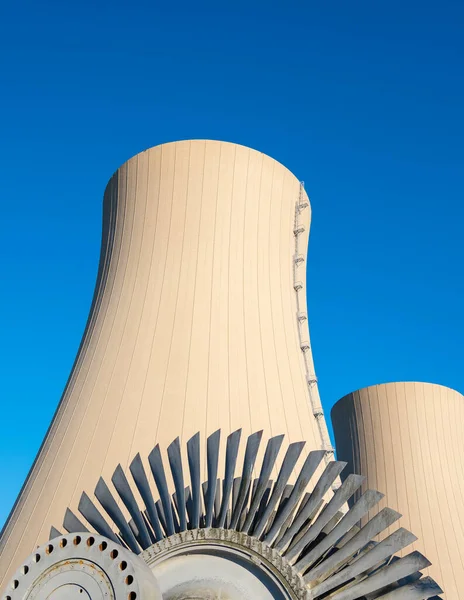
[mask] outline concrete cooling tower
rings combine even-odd
[[[433,564],[427,571],[443,586],[446,600],[459,600],[463,598],[464,575],[464,397],[454,390],[438,385],[427,383],[403,382],[367,387],[345,396],[331,409],[338,458],[348,462],[347,468],[367,477],[359,493],[370,485],[385,493],[389,505],[404,515],[397,523],[385,530],[384,535],[391,534],[397,526],[411,527],[418,536],[413,548],[425,553]],[[366,517],[372,517],[385,505],[382,500]]]
[[[401,558],[392,556],[416,538],[403,528],[383,545],[370,541],[400,517],[388,507],[362,530],[356,523],[383,495],[370,489],[352,511],[345,512],[346,501],[361,487],[362,477],[351,473],[340,487],[338,477],[346,463],[334,460],[318,392],[310,345],[306,307],[306,256],[311,210],[303,185],[280,163],[252,149],[229,143],[198,140],[164,144],[133,157],[112,176],[104,195],[102,248],[97,282],[88,322],[67,386],[39,453],[0,537],[0,587],[2,600],[122,599],[135,600],[214,598],[330,598],[345,600],[361,597],[428,598],[441,591],[433,580],[419,575],[430,562],[418,551]]]

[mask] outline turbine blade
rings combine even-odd
[[[235,505],[232,514],[230,529],[236,529],[243,511],[251,482],[252,473],[263,432],[260,431],[252,434],[248,437],[244,460],[240,488],[236,504]]]
[[[208,479],[205,506],[205,527],[211,527],[213,519],[216,490],[219,453],[220,435],[220,430],[218,430],[208,437],[207,442],[207,465]]]
[[[266,526],[268,520],[284,491],[289,478],[292,473],[298,459],[305,444],[305,442],[297,442],[289,445],[270,499],[263,513],[259,519],[253,530],[253,536],[259,538],[263,532]]]
[[[137,454],[130,465],[130,470],[135,483],[145,505],[147,513],[148,519],[153,529],[157,542],[164,538],[154,500],[145,470],[139,453]]]
[[[88,529],[69,508],[67,508],[63,522],[63,526],[68,533],[88,532]]]
[[[230,497],[232,490],[235,470],[241,434],[241,428],[228,436],[227,441],[225,473],[223,484],[223,490],[221,507],[218,519],[217,527],[224,529],[229,505]]]
[[[171,506],[171,499],[168,487],[159,445],[156,445],[148,457],[149,463],[152,471],[162,504],[165,521],[166,534],[169,536],[175,533],[174,523]]]
[[[179,516],[179,526],[181,531],[185,531],[187,528],[186,512],[185,488],[179,436],[170,445],[167,451],[172,474],[176,491],[177,509]]]
[[[79,511],[86,519],[91,526],[100,534],[110,539],[116,543],[121,545],[121,542],[111,529],[106,521],[85,492],[83,492],[78,506]]]
[[[193,507],[192,512],[192,527],[196,529],[200,527],[201,505],[201,493],[200,470],[200,437],[198,432],[187,442],[187,450],[191,482]]]
[[[140,540],[139,543],[144,550],[150,546],[151,546],[151,540],[149,534],[142,517],[141,513],[134,495],[127,479],[122,469],[121,465],[118,465],[112,477],[112,482],[133,520],[137,528]]]
[[[110,491],[105,481],[100,477],[94,492],[96,497],[111,519],[119,529],[124,541],[133,552],[137,554],[140,553],[140,549],[136,539],[132,532],[128,523],[125,518],[116,501]]]
[[[256,488],[252,496],[251,503],[247,516],[242,529],[243,532],[248,533],[253,523],[253,520],[258,509],[262,498],[267,486],[284,438],[284,435],[280,435],[274,437],[269,440],[266,449],[264,458]]]

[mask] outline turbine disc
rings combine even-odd
[[[152,571],[143,560],[125,548],[104,537],[88,532],[82,533],[60,535],[39,548],[26,559],[7,587],[2,596],[4,600],[163,600],[158,585]]]

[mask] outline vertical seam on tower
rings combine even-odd
[[[159,409],[155,438],[155,445],[158,438],[159,429],[166,390],[166,384],[168,376],[171,358],[176,316],[176,311],[175,309],[170,338],[169,347],[166,369],[164,376],[163,388],[161,394],[160,411]],[[184,209],[184,218],[182,242],[180,252],[180,258],[176,293],[175,308],[176,310],[179,297],[179,293],[181,272],[181,266],[184,249],[185,233],[187,209],[187,202]],[[173,175],[173,182],[171,204],[174,207],[174,198],[177,158],[177,146],[175,152]],[[189,155],[188,170],[189,172],[191,143],[189,142]],[[186,196],[188,199],[188,178],[187,176]],[[171,237],[171,229],[172,217],[169,230],[169,237]],[[182,438],[182,428],[181,430],[181,440]]]
[[[416,471],[415,469],[413,452],[412,448],[411,429],[411,425],[409,417],[408,406],[407,400],[405,401],[406,411],[406,418],[408,433],[409,445],[411,452],[411,459],[412,473],[414,481],[413,489],[415,493],[416,506],[418,507],[418,515],[419,525],[421,532],[420,538],[423,542],[425,548],[425,539],[423,533],[422,517],[419,506],[420,506],[417,491]],[[407,384],[403,383],[404,393],[404,397],[406,398],[406,385]]]
[[[374,440],[374,423],[372,415],[371,397],[371,393],[372,389],[367,389],[367,401],[369,421],[370,425],[371,433],[371,437],[372,453],[374,465],[374,471],[376,478],[375,485],[377,490],[379,487],[378,475],[377,461],[376,450]],[[385,493],[385,490],[379,490],[383,493]]]
[[[246,396],[248,407],[248,413],[250,425],[250,432],[253,431],[250,400],[249,393],[250,388],[248,378],[248,364],[247,341],[245,310],[245,278],[244,274],[245,270],[245,238],[246,216],[246,211],[248,188],[248,180],[250,160],[250,151],[248,148],[248,153],[247,170],[245,180],[245,185],[243,209],[242,234],[242,266],[241,273],[242,295],[242,309],[243,331],[245,367]]]
[[[351,403],[352,408],[349,414],[349,425],[351,445],[351,460],[352,472],[357,474],[362,473],[361,466],[362,459],[361,455],[357,409],[355,396],[351,394],[345,402],[347,404]],[[358,496],[356,498],[360,497],[362,492],[358,492]],[[366,490],[363,484],[363,492]]]
[[[163,278],[161,284],[160,297],[158,303],[150,348],[145,376],[141,392],[141,399],[133,434],[131,446],[131,451],[133,446],[136,433],[144,401],[145,392],[148,375],[150,371],[150,366],[156,334],[160,303],[161,299],[167,259],[168,249],[167,247],[165,257],[163,268]],[[153,255],[156,242],[158,226],[158,218],[160,206],[161,183],[163,162],[163,147],[161,147],[159,161],[160,168],[158,182],[157,203],[157,207],[155,219],[155,229],[151,255],[150,260],[150,279],[153,262]],[[170,211],[170,221],[171,223],[172,206],[171,204]],[[150,162],[148,168],[150,171]]]
[[[169,203],[170,209],[169,216],[168,237],[163,270],[163,275],[157,309],[156,318],[148,365],[150,365],[158,327],[158,322],[164,287],[164,285],[166,278],[166,266],[168,261],[170,241],[170,235],[172,220],[174,187],[175,175],[175,167],[177,152],[177,147],[174,145],[174,164],[172,180],[172,193],[171,202]],[[162,396],[159,406],[157,422],[157,427],[153,442],[156,446],[157,440],[158,426],[162,409],[162,403],[163,399]],[[148,377],[149,367],[147,370],[144,386],[144,390],[145,392],[145,387]],[[162,162],[161,160],[160,175],[160,183],[162,176]],[[161,193],[161,187],[160,189],[160,195]]]
[[[260,341],[262,365],[264,385],[264,387],[266,394],[266,407],[267,405],[270,432],[272,437],[273,433],[269,398],[267,380],[264,365],[265,364],[262,334],[261,323],[261,312],[260,301],[261,295],[259,292],[260,287],[259,284],[259,262],[260,258],[259,245],[260,213],[262,185],[262,178],[264,159],[264,155],[261,154],[261,166],[258,197],[257,204],[258,208],[257,213],[256,251],[257,260],[256,283],[257,290],[258,322],[258,328]]]
[[[277,244],[278,250],[277,254],[278,260],[278,270],[281,313],[284,317],[283,289],[282,282],[281,240],[282,214],[285,183],[283,178],[279,206],[280,209],[278,222],[280,229],[277,238]],[[286,407],[286,403],[283,392],[281,374],[278,357],[275,328],[275,312],[272,301],[272,291],[270,288],[271,308],[274,347],[278,369],[281,394],[287,439],[290,439],[290,435]],[[289,361],[287,338],[285,324],[282,318],[282,325],[284,332],[283,338],[284,340],[287,359]],[[272,241],[271,230],[272,203],[271,205],[268,237],[269,241],[269,246],[271,246]],[[291,368],[289,363],[289,373],[290,379],[294,393],[293,394],[295,399],[294,383],[291,372]],[[274,186],[274,181],[275,167],[273,173],[273,188]],[[271,263],[268,264],[271,272]],[[270,248],[269,250],[269,256],[271,256]],[[301,431],[301,424],[299,424],[300,428]]]
[[[435,431],[437,449],[437,453],[433,453],[429,442],[429,448],[431,472],[435,471],[431,456],[438,454],[439,449],[437,421],[435,415],[435,388],[431,388],[433,420],[434,427],[430,428],[430,431]],[[443,470],[438,469],[438,476],[441,480],[441,485],[437,482],[437,478],[433,477],[433,484],[435,491],[436,501],[439,507],[441,504],[441,495],[438,490],[445,490],[445,478],[443,474]],[[456,581],[454,566],[451,557],[448,535],[446,538],[446,548],[448,555],[448,560],[453,576],[453,580]],[[452,513],[450,507],[449,498],[449,494],[444,494],[449,517],[451,517]],[[452,518],[448,524],[451,524],[451,535],[456,546],[458,546],[455,531],[452,525]],[[438,509],[438,517],[441,522],[441,531],[445,534],[445,530],[443,526],[443,519],[442,512]],[[424,391],[424,403],[425,405],[425,389]],[[424,406],[424,414],[427,414]],[[427,423],[427,432],[429,427]],[[425,416],[426,422],[428,418]],[[429,436],[426,437],[429,441]]]
[[[182,415],[180,432],[182,440],[184,428],[186,406],[187,394],[190,370],[190,362],[193,327],[195,316],[195,304],[197,284],[197,277],[198,263],[202,217],[204,186],[205,165],[206,159],[206,144],[204,144],[203,166],[202,177],[199,217],[198,224],[198,236],[196,253],[195,266],[194,288],[192,302],[192,313],[190,327],[189,347],[188,351],[187,368]],[[188,172],[190,175],[191,142],[189,144],[189,157]],[[187,182],[187,201],[188,203],[188,180]],[[185,237],[185,221],[184,223],[184,239]],[[187,210],[187,204],[186,205],[186,212]]]
[[[438,503],[438,495],[436,489],[436,479],[432,477],[430,483],[426,476],[427,472],[424,463],[424,454],[428,455],[429,468],[428,473],[433,469],[433,465],[431,457],[431,451],[429,439],[429,435],[420,437],[424,438],[425,446],[425,452],[421,452],[422,464],[426,489],[427,502],[431,519],[431,521],[435,512],[431,508],[431,502],[430,493],[435,496]],[[432,536],[441,575],[442,573],[442,553],[439,554],[435,531],[435,527],[433,524],[432,529]],[[427,430],[428,430],[427,425],[426,400],[426,396],[423,384],[420,384],[421,388],[421,397],[423,409],[422,411]],[[437,519],[441,521],[441,512],[438,510]],[[445,544],[449,559],[448,543],[446,542]],[[416,397],[416,410],[417,408],[417,395]],[[441,524],[441,529],[443,532],[443,527]],[[417,409],[415,414],[418,416]]]
[[[447,500],[449,513],[451,515],[455,514],[459,523],[462,537],[462,525],[460,511],[452,511],[449,503],[448,494],[445,494]],[[456,499],[456,492],[455,487],[451,481],[451,477],[448,469],[448,479],[450,480],[451,486],[450,486],[453,499],[454,508],[458,506]],[[441,417],[441,426],[440,431],[442,438],[444,433],[443,424],[443,416],[441,412],[441,407],[440,405],[438,411]],[[464,566],[464,554],[461,552],[457,552],[461,563],[461,570]],[[456,548],[459,548],[459,543],[454,526],[453,525],[453,530]],[[458,472],[455,457],[453,457],[453,462],[455,474]],[[434,406],[435,422],[439,422],[436,414],[436,404],[434,401],[433,406]],[[453,422],[460,423],[456,414]],[[441,400],[442,391],[440,387],[438,391]],[[453,407],[456,405],[453,397],[453,401],[452,403]],[[446,490],[445,486],[443,486],[443,490]],[[459,477],[456,478],[459,482]],[[438,435],[437,437],[437,444],[438,442]],[[456,577],[455,582],[456,584]]]
[[[273,204],[272,201],[274,186],[275,164],[273,161],[272,166],[271,190],[270,194],[269,211],[267,238],[268,251],[267,254],[269,258],[267,272],[267,276],[269,291],[269,304],[271,317],[272,331],[272,343],[274,351],[277,378],[278,380],[280,392],[281,404],[284,410],[284,419],[285,417],[285,406],[284,408],[285,401],[283,395],[282,384],[280,376],[279,363],[276,346],[275,339],[274,317],[274,313],[272,300],[273,298],[271,286],[271,260],[272,256],[271,251],[271,231],[272,209]],[[288,437],[288,428],[286,425],[286,432]]]
[[[365,430],[365,422],[363,408],[363,404],[361,400],[359,391],[352,393],[352,395],[355,413],[356,424],[357,428],[361,430],[362,434],[359,438],[359,466],[360,468],[359,473],[363,473],[362,467],[364,462],[367,482],[369,479],[369,464],[367,456],[367,446]],[[378,512],[378,508],[373,510]],[[369,517],[372,511],[369,511]]]
[[[227,281],[228,285],[227,294],[227,328],[228,372],[228,383],[229,395],[228,399],[229,409],[229,432],[232,428],[232,419],[231,398],[230,375],[230,331],[230,273],[231,251],[232,214],[234,203],[233,204],[235,182],[236,168],[236,157],[237,149],[234,145],[234,159],[232,183],[231,189],[230,206],[229,226],[228,253],[228,276]]]
[[[112,432],[105,454],[103,462],[102,471],[104,471],[108,456],[109,448],[118,425],[118,421],[125,394],[136,347],[138,341],[143,311],[143,305],[140,313],[139,320],[131,354],[124,384],[114,423]],[[146,234],[146,212],[147,202],[145,197],[143,204],[143,216],[142,233],[135,272],[134,282],[128,307],[122,337],[123,339],[126,330],[130,313],[134,298],[134,294],[137,282],[140,265],[140,257],[143,250],[143,245]],[[136,209],[138,203],[139,173],[139,165],[140,155],[137,155],[136,167],[135,186],[134,216],[132,227],[133,232],[137,210]],[[119,348],[115,362],[115,369],[119,353]],[[148,284],[148,278],[145,289],[145,297]]]
[[[394,475],[396,483],[397,483],[396,488],[397,497],[396,498],[396,504],[395,509],[398,510],[399,504],[398,484],[398,480],[396,476],[396,461],[394,458],[393,462],[394,468]],[[402,432],[401,426],[399,424],[398,428],[399,438],[399,443],[401,451],[401,456],[404,457],[403,447]],[[399,417],[397,387],[396,384],[393,388],[394,399],[396,404],[396,413]],[[411,514],[409,505],[409,501],[408,486],[405,486],[406,503],[407,509],[407,514],[410,515]],[[406,475],[403,462],[402,469],[404,480],[406,482]],[[389,407],[387,404],[387,409],[389,412]],[[389,416],[390,418],[390,411]]]
[[[387,477],[387,473],[385,452],[384,437],[382,425],[382,421],[381,416],[375,421],[379,423],[379,432],[378,439],[380,443],[381,453],[380,457],[381,457],[382,466],[381,471],[379,471],[380,465],[378,465],[377,472],[383,472],[384,482],[385,488],[384,492],[388,498],[389,493],[388,486],[389,482],[389,478]],[[376,412],[380,415],[380,407],[379,390],[380,386],[375,386],[374,391],[376,397],[372,398],[373,404],[376,408]],[[391,525],[387,529],[389,535],[393,527],[396,527]],[[373,430],[373,435],[375,440],[374,431],[374,427]],[[387,411],[388,409],[388,399],[387,401]],[[387,389],[384,393],[388,394]],[[372,404],[371,406],[371,412],[372,410]],[[374,419],[372,421],[374,424]]]
[[[153,236],[153,240],[151,245],[150,262],[147,279],[148,279],[144,301],[144,308],[146,304],[146,299],[152,275],[153,261],[154,250],[156,239],[157,220],[159,208],[159,197],[160,193],[161,177],[158,177],[158,188],[156,210],[154,219],[155,229]],[[126,466],[126,470],[132,456],[134,441],[138,425],[141,409],[142,411],[143,400],[148,371],[149,359],[147,360],[147,368],[144,382],[140,394],[140,400],[136,415],[131,442],[129,448],[129,452]],[[150,185],[150,156],[148,153],[147,168],[147,194],[146,201],[148,205],[150,200],[149,195]],[[160,176],[161,174],[161,156],[160,158]]]
[[[211,267],[211,278],[210,283],[211,287],[210,292],[210,318],[209,329],[208,352],[207,374],[206,397],[206,408],[205,429],[206,433],[205,437],[208,436],[208,412],[210,388],[210,374],[211,354],[212,324],[213,302],[213,290],[215,282],[214,279],[215,255],[216,238],[217,216],[218,206],[219,188],[220,172],[222,148],[222,142],[219,145],[219,153],[217,173],[216,199],[213,232],[212,258]]]
[[[418,436],[419,457],[418,461],[419,463],[419,470],[423,475],[423,483],[426,484],[425,478],[424,465],[422,455],[422,450],[420,431],[417,412],[417,394],[416,385],[412,383],[413,387],[413,398],[415,405],[413,409],[416,423]],[[424,494],[425,498],[425,502],[424,503],[428,511],[429,516],[431,516],[430,506],[429,501],[427,490],[426,489]],[[435,539],[432,533],[431,540],[431,544],[429,539],[429,543],[433,548],[435,545]],[[425,540],[422,527],[422,537],[425,548],[426,545]],[[437,567],[440,572],[441,577],[441,566],[438,561]],[[419,513],[421,517],[421,524],[422,522],[422,515],[419,507]]]

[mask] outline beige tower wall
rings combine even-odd
[[[331,410],[338,458],[349,462],[347,469],[365,475],[368,479],[363,489],[374,488],[386,494],[386,498],[370,515],[370,517],[387,504],[404,515],[396,526],[405,526],[419,537],[414,546],[433,563],[428,572],[444,589],[446,600],[462,600],[464,587],[464,397],[456,391],[434,384],[408,382],[379,385],[362,389],[342,398]]]
[[[123,165],[110,180],[104,196],[102,251],[94,301],[78,356],[51,428],[0,540],[0,589],[18,563],[49,536],[50,525],[60,526],[67,506],[75,511],[82,490],[92,493],[100,474],[108,478],[119,462],[125,468],[138,451],[145,457],[157,441],[163,449],[179,434],[184,441],[199,430],[204,437],[221,427],[224,436],[242,426],[245,435],[262,428],[267,436],[285,432],[287,442],[305,439],[309,450],[329,445],[314,375],[306,316],[305,262],[310,220],[310,204],[298,180],[278,162],[256,151],[234,144],[210,141],[186,141],[158,146],[139,154]]]

